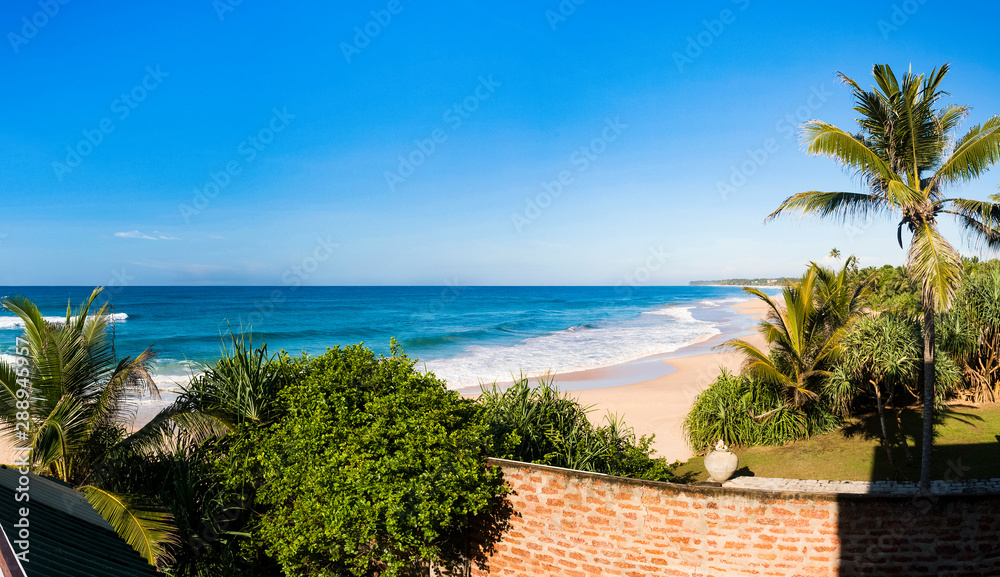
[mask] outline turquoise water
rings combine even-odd
[[[396,338],[405,351],[454,387],[476,385],[481,381],[506,380],[513,373],[561,372],[609,366],[652,355],[667,353],[723,332],[750,327],[751,322],[727,305],[748,298],[736,287],[452,287],[116,287],[107,289],[101,297],[109,301],[115,314],[116,347],[120,355],[135,355],[150,345],[156,352],[158,382],[167,388],[186,381],[194,370],[220,356],[220,339],[230,328],[252,327],[254,344],[267,343],[270,351],[319,353],[331,346],[363,342],[378,352],[389,353],[390,338]],[[85,287],[0,287],[0,295],[22,294],[38,304],[43,314],[57,320],[64,316],[68,299],[76,306],[93,290]],[[0,311],[0,351],[9,354],[20,329],[16,320],[8,311]]]

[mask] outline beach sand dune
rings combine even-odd
[[[658,455],[671,460],[686,460],[693,455],[682,436],[682,424],[695,399],[718,375],[721,366],[738,373],[743,357],[735,352],[713,352],[693,356],[673,358],[664,361],[676,368],[675,372],[647,381],[622,386],[575,391],[571,393],[584,405],[593,405],[592,419],[598,424],[609,411],[620,416],[639,435],[655,434],[654,447]],[[767,306],[758,300],[733,305],[740,313],[762,317]],[[741,338],[761,348],[765,346],[763,338],[757,333]],[[719,335],[711,340],[711,344],[720,344],[733,335]]]

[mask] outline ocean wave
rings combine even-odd
[[[152,375],[154,383],[161,392],[171,392],[176,393],[180,392],[189,385],[192,379],[192,374],[156,374],[155,371]]]
[[[745,297],[733,297],[714,299],[703,300],[699,302],[699,306],[710,307],[716,307],[734,304],[754,300],[749,295]]]
[[[151,370],[151,375],[155,384],[161,393],[172,394],[176,395],[189,385],[193,376],[197,376],[201,372],[201,368],[192,363],[187,363],[183,361],[169,361],[166,367],[154,365]],[[0,360],[10,365],[16,362],[19,357],[13,355],[0,353]],[[154,397],[151,401],[156,401]],[[189,364],[190,369],[186,368]]]
[[[5,330],[20,329],[25,325],[20,317],[12,316],[0,316],[0,330]],[[106,316],[111,320],[115,322],[121,322],[125,321],[130,317],[125,313],[114,313]],[[51,323],[65,323],[65,316],[43,316],[44,320]]]
[[[700,322],[695,319],[692,312],[693,306],[671,306],[666,308],[649,311],[646,311],[642,314],[652,315],[669,316],[682,321],[693,322]]]
[[[669,353],[722,333],[713,323],[694,319],[690,314],[691,307],[670,307],[639,316],[637,319],[611,326],[594,327],[583,329],[579,326],[541,336],[526,339],[513,346],[493,345],[470,345],[462,354],[444,359],[428,360],[425,364],[426,369],[446,381],[451,388],[474,386],[481,382],[506,381],[518,373],[533,376],[551,371],[561,373],[606,367],[657,354]]]

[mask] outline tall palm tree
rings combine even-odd
[[[833,248],[828,255],[832,258],[836,259],[840,259],[842,255],[841,251],[837,248]]]
[[[103,289],[97,288],[75,314],[68,306],[64,323],[49,323],[30,300],[19,296],[4,298],[0,304],[21,319],[28,351],[19,370],[27,370],[30,385],[26,412],[24,401],[17,396],[19,375],[9,363],[0,360],[0,434],[12,436],[21,417],[27,416],[29,459],[32,471],[53,476],[79,489],[121,536],[151,563],[164,556],[162,545],[172,539],[170,516],[138,499],[109,490],[101,480],[122,456],[120,449],[126,437],[125,423],[129,414],[128,393],[157,393],[148,369],[154,353],[148,349],[134,358],[117,359],[114,349],[107,304],[91,312],[95,300]]]
[[[920,490],[929,492],[934,400],[934,313],[948,310],[963,272],[959,255],[938,230],[938,215],[953,214],[973,239],[992,249],[1000,247],[1000,206],[995,199],[980,201],[946,197],[943,192],[949,185],[974,180],[1000,160],[1000,116],[994,116],[957,138],[953,134],[970,109],[965,106],[949,105],[935,108],[945,93],[939,88],[949,69],[947,64],[925,76],[908,72],[899,80],[888,65],[877,65],[872,69],[876,85],[867,91],[842,73],[839,78],[852,89],[860,130],[856,135],[816,119],[803,124],[803,138],[809,154],[829,156],[859,174],[866,186],[865,192],[806,191],[789,197],[765,220],[770,220],[789,210],[846,220],[887,213],[898,217],[897,238],[901,248],[903,226],[912,234],[907,255],[907,270],[922,286],[923,337],[924,415]]]

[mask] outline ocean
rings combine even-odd
[[[670,353],[718,334],[750,330],[754,322],[727,305],[749,299],[738,287],[677,286],[673,287],[282,287],[108,287],[100,299],[109,302],[115,316],[116,348],[120,356],[133,356],[150,346],[156,351],[155,376],[160,389],[174,393],[204,366],[220,356],[222,340],[230,330],[252,332],[254,345],[267,344],[270,352],[319,354],[330,346],[362,343],[380,353],[389,354],[391,337],[396,339],[408,355],[419,360],[418,369],[432,371],[454,389],[510,379],[512,374],[574,371],[612,366],[650,356]],[[24,295],[37,304],[44,315],[56,321],[64,318],[68,300],[76,308],[92,289],[85,287],[0,287],[0,295]],[[0,354],[10,354],[21,328],[16,317],[0,309]]]

